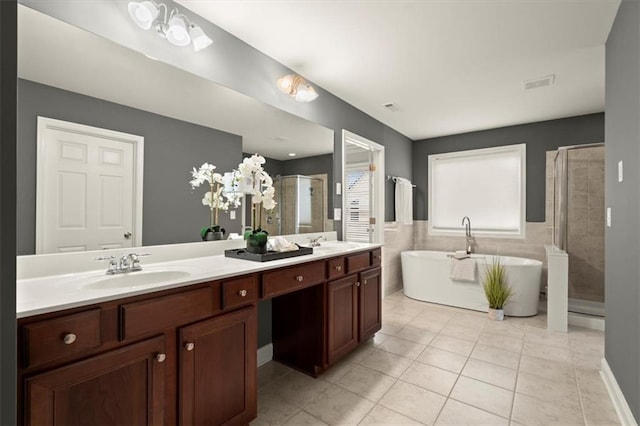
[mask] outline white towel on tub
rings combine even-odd
[[[458,259],[452,258],[451,262],[450,275],[450,279],[458,281],[476,281],[476,260],[471,258]]]

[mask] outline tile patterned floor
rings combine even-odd
[[[383,300],[383,330],[316,380],[272,361],[258,369],[258,417],[251,425],[431,425],[614,425],[620,424],[598,372],[603,354],[603,332],[573,327],[568,334],[547,332],[545,314],[530,318],[508,318],[503,322],[487,320],[486,314],[415,301],[398,292]]]

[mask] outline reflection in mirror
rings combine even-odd
[[[220,172],[230,171],[242,161],[243,153],[259,153],[267,158],[267,171],[274,177],[307,176],[310,183],[322,178],[322,184],[302,185],[320,201],[297,206],[298,200],[310,198],[298,195],[294,207],[284,193],[282,206],[293,206],[297,212],[273,211],[274,234],[285,233],[291,228],[301,232],[315,230],[320,223],[326,231],[334,228],[326,213],[331,210],[327,189],[333,182],[333,131],[282,111],[204,79],[155,60],[31,9],[19,5],[18,36],[18,210],[19,254],[35,253],[36,121],[41,116],[144,137],[144,156],[142,245],[190,242],[200,240],[199,230],[209,222],[209,210],[201,204],[202,194],[189,188],[190,171],[205,162],[213,163]],[[242,215],[238,209],[235,220],[230,212],[221,214],[220,224],[230,233],[243,231]],[[314,214],[322,212],[322,219],[304,216],[291,224],[284,218],[301,212]]]

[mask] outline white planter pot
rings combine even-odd
[[[497,320],[500,321],[504,320],[504,310],[502,309],[493,309],[489,308],[488,311],[488,315],[489,319]]]

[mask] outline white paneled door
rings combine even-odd
[[[143,137],[66,122],[38,117],[38,156],[36,246],[36,254],[132,247],[141,245],[142,209],[142,159]]]

